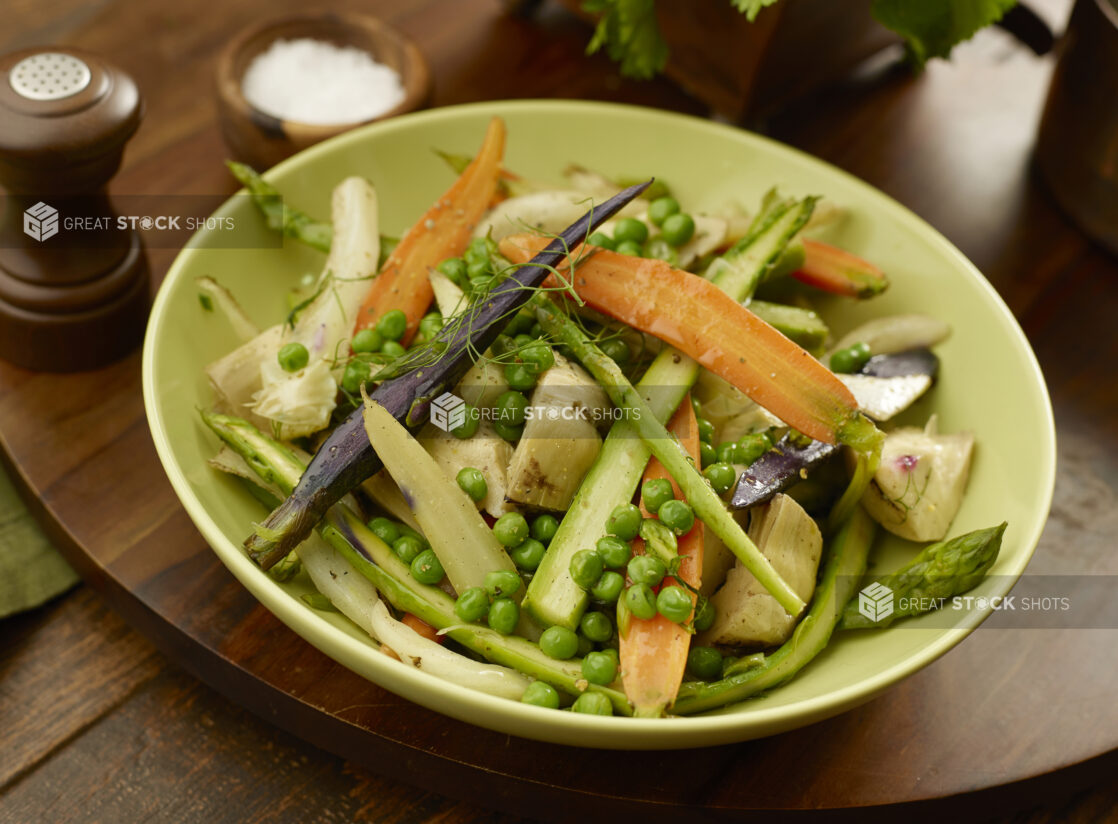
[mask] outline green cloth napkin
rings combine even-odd
[[[0,466],[0,618],[8,615],[35,607],[70,588],[78,581],[78,576],[45,537],[23,504],[5,471]]]

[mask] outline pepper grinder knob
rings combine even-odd
[[[115,230],[115,216],[105,188],[119,167],[125,145],[139,127],[143,105],[137,86],[129,75],[94,54],[70,47],[23,50],[0,57],[0,183],[7,192],[0,230],[0,358],[37,371],[65,372],[96,368],[123,356],[142,339],[149,302],[149,273],[143,246],[135,230]],[[84,225],[101,227],[93,233],[67,231],[65,211],[78,211]]]

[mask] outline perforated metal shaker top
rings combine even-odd
[[[86,63],[72,55],[54,52],[45,52],[25,58],[12,67],[9,73],[9,82],[13,90],[22,97],[33,100],[49,101],[69,97],[84,90],[91,83],[91,72]]]

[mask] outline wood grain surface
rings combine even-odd
[[[37,612],[4,623],[0,632],[0,821],[505,821],[506,813],[551,820],[639,813],[646,820],[798,820],[814,810],[850,820],[991,817],[1024,822],[1116,820],[1118,630],[980,630],[944,658],[875,701],[836,719],[772,739],[688,752],[613,754],[527,742],[445,719],[364,682],[302,642],[241,590],[194,530],[162,474],[143,419],[138,353],[105,370],[66,376],[35,374],[0,363],[0,454],[52,537],[84,575],[88,586]],[[1114,574],[1118,466],[1118,334],[1118,262],[1100,253],[1056,211],[1030,174],[1030,151],[1052,63],[1022,50],[998,32],[986,32],[919,77],[881,65],[823,96],[795,104],[764,125],[767,132],[849,170],[904,202],[945,233],[984,271],[1023,324],[1049,381],[1058,427],[1059,471],[1053,512],[1030,572]],[[298,9],[295,0],[232,0],[203,12],[190,4],[8,0],[0,51],[49,42],[73,43],[108,55],[139,79],[149,107],[113,191],[229,193],[212,92],[213,58],[227,36],[260,16]],[[608,62],[581,56],[588,31],[564,11],[546,2],[532,20],[504,16],[497,0],[370,0],[330,4],[380,14],[412,35],[432,64],[436,105],[508,97],[576,97],[627,101],[696,113],[698,105],[665,83],[621,82]],[[160,280],[174,251],[151,250],[152,275]],[[1044,9],[1059,26],[1069,4],[1052,0]],[[1040,812],[1006,816],[1041,803]]]

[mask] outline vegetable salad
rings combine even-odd
[[[866,301],[888,288],[888,276],[870,263],[812,236],[817,226],[843,217],[834,205],[770,193],[751,216],[736,207],[717,215],[690,211],[660,180],[627,184],[573,165],[562,188],[525,179],[504,167],[505,124],[495,118],[475,158],[442,155],[459,177],[398,241],[380,234],[376,191],[364,178],[347,178],[334,189],[330,224],[283,204],[272,187],[249,168],[231,163],[272,228],[326,253],[322,273],[288,296],[289,315],[270,329],[257,330],[225,288],[208,278],[198,281],[202,310],[223,311],[243,343],[207,368],[216,401],[201,417],[222,443],[212,466],[243,478],[272,512],[245,540],[247,554],[277,579],[305,574],[322,596],[308,607],[339,610],[400,662],[469,688],[553,710],[652,717],[700,712],[748,698],[788,681],[828,644],[835,630],[877,628],[905,615],[869,620],[853,602],[879,527],[917,543],[911,562],[879,583],[903,594],[947,596],[974,587],[994,562],[1005,526],[947,538],[966,485],[975,438],[969,433],[939,433],[934,416],[918,429],[889,422],[934,386],[939,362],[931,349],[950,333],[942,322],[923,316],[883,316],[836,340],[810,303],[821,292]]]

